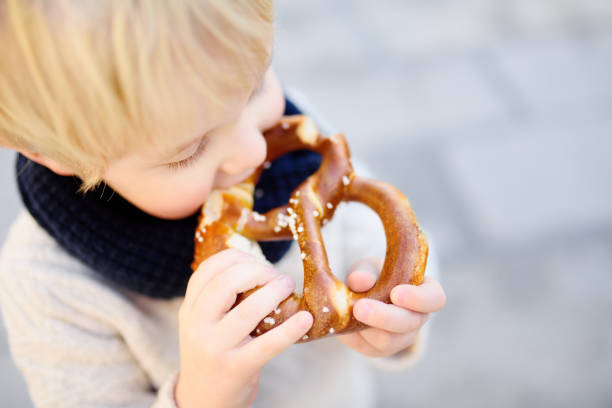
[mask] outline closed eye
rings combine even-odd
[[[192,166],[199,159],[206,149],[208,142],[208,137],[203,137],[200,142],[196,149],[192,154],[192,155],[185,159],[178,161],[165,164],[170,170],[176,170],[188,168]]]

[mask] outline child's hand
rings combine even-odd
[[[348,346],[361,353],[371,357],[383,357],[392,355],[410,346],[415,342],[418,332],[427,320],[429,313],[438,311],[444,306],[446,299],[445,293],[437,280],[427,277],[420,286],[405,284],[399,285],[393,288],[390,295],[392,304],[388,304],[370,299],[362,299],[355,303],[353,313],[355,318],[371,327],[365,329],[361,331],[339,336],[340,340]],[[382,262],[377,260],[363,260],[354,265],[347,279],[347,286],[354,291],[366,291],[374,285],[382,267]]]
[[[183,303],[179,312],[180,374],[175,390],[175,398],[180,408],[201,407],[247,407],[253,400],[257,392],[259,372],[265,364],[299,339],[309,330],[312,324],[312,316],[307,312],[298,313],[276,328],[254,339],[248,335],[263,318],[294,290],[294,281],[289,277],[277,274],[271,266],[264,265],[251,256],[236,250],[225,250],[205,260],[190,278]],[[264,286],[233,309],[237,294],[256,286]]]

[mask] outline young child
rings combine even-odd
[[[302,311],[272,331],[255,339],[248,336],[252,328],[294,290],[301,264],[295,247],[285,243],[261,244],[273,268],[240,251],[228,250],[207,259],[193,274],[189,271],[197,213],[211,190],[238,184],[265,160],[266,148],[262,134],[284,114],[296,113],[298,109],[286,100],[270,63],[274,35],[272,0],[86,1],[6,0],[0,6],[0,145],[18,151],[18,185],[27,210],[13,223],[0,257],[0,295],[12,355],[27,382],[34,403],[41,407],[154,407],[337,406],[366,407],[374,404],[373,383],[366,362],[399,367],[415,355],[419,333],[428,316],[442,307],[446,296],[437,281],[428,277],[422,286],[400,285],[392,289],[392,305],[365,299],[354,305],[354,316],[371,327],[360,332],[293,346],[310,328],[313,316]],[[373,285],[381,261],[365,259],[350,268],[344,264],[356,254],[367,256],[377,224],[363,221],[357,210],[345,208],[326,229],[327,247],[336,271],[351,270],[346,282],[354,290],[365,290]],[[318,155],[299,151],[277,161],[265,172],[258,187],[256,209],[263,211],[284,203],[292,189],[318,167]],[[264,287],[249,298],[249,307],[231,308],[237,295],[257,285]]]

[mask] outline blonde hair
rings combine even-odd
[[[99,183],[109,162],[144,144],[163,146],[171,135],[191,128],[204,109],[224,106],[224,95],[253,88],[267,67],[271,51],[273,32],[273,0],[52,0],[4,0],[0,5],[0,144],[43,154],[72,168],[83,181],[83,189],[89,189]],[[194,99],[185,98],[185,91],[192,92]]]

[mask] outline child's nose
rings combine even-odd
[[[223,162],[220,167],[223,172],[229,175],[238,175],[261,165],[265,159],[267,150],[265,140],[261,132],[255,129],[247,137],[243,137],[233,145],[232,150],[228,156]]]
[[[238,158],[234,158],[224,161],[221,167],[221,171],[226,174],[230,176],[237,175],[247,170],[246,166],[243,166],[241,162]]]

